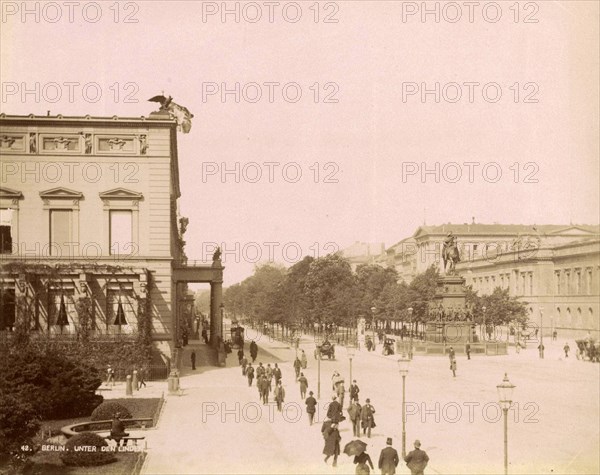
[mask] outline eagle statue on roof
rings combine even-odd
[[[176,119],[178,126],[178,130],[180,130],[184,133],[189,133],[191,129],[191,120],[194,116],[187,108],[174,102],[172,96],[165,97],[164,95],[157,95],[147,100],[150,102],[155,102],[160,103],[160,108],[159,110],[168,112],[172,118]]]

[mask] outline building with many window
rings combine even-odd
[[[36,116],[0,116],[0,306],[0,332],[12,333],[22,317],[32,334],[64,338],[77,338],[81,328],[82,303],[87,302],[92,337],[102,338],[136,336],[142,315],[149,315],[154,348],[166,358],[171,358],[180,343],[182,329],[178,301],[185,294],[187,282],[210,282],[213,289],[212,337],[220,335],[221,327],[219,309],[223,268],[219,260],[207,265],[189,266],[185,257],[183,235],[188,220],[179,216],[177,201],[180,196],[176,121],[162,111],[140,118]]]
[[[451,224],[419,227],[415,233],[386,250],[386,256],[382,264],[396,267],[402,281],[410,282],[416,274],[423,272],[431,265],[439,265],[443,271],[441,254],[444,240],[450,233],[457,238],[461,259],[456,268],[457,272],[481,295],[490,293],[497,287],[508,289],[510,294],[526,302],[533,322],[544,327],[544,331],[550,333],[556,329],[559,335],[576,336],[591,332],[598,337],[600,304],[600,226],[560,225],[541,225],[537,226],[486,224],[471,223],[459,225]]]

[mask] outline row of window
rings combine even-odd
[[[48,293],[47,299],[36,299],[29,302],[28,307],[23,311],[28,311],[32,317],[31,330],[40,330],[45,327],[49,330],[53,327],[67,333],[74,331],[79,322],[74,290],[70,289],[52,290]],[[132,290],[122,290],[116,291],[108,289],[106,296],[106,306],[103,310],[95,300],[92,307],[92,329],[100,330],[102,326],[106,327],[113,326],[124,326],[129,327],[136,322],[136,305]],[[16,319],[16,308],[15,289],[3,288],[0,291],[0,331],[13,331]]]
[[[555,271],[555,293],[558,295],[574,294],[578,295],[582,294],[593,295],[593,271],[590,267],[585,269],[577,268],[575,269],[564,269]]]
[[[74,211],[69,209],[49,209],[49,238],[48,255],[53,256],[74,256],[72,248],[76,240],[74,236],[75,225],[74,220]],[[131,210],[109,210],[109,229],[108,242],[110,255],[128,255],[133,253],[136,247],[133,241],[133,214]],[[12,209],[0,209],[0,254],[13,254],[13,230]]]
[[[474,277],[471,282],[474,289],[483,293],[489,294],[497,287],[504,289],[508,289],[513,295],[528,296],[534,295],[534,272],[530,271],[525,271],[513,270],[512,272],[495,275],[478,277]],[[585,269],[567,269],[555,271],[554,284],[554,291],[556,295],[594,295],[593,268],[587,268]]]
[[[512,270],[513,277],[511,281],[511,273],[502,273],[497,276],[495,275],[478,277],[474,277],[471,282],[475,290],[485,294],[491,294],[496,287],[503,289],[507,289],[514,295],[534,295],[534,276],[533,272],[521,272],[517,270]]]

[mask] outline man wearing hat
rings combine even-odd
[[[420,449],[421,443],[419,440],[415,440],[414,444],[415,450],[412,451],[404,457],[405,462],[407,463],[407,467],[411,470],[411,475],[424,475],[424,470],[427,465],[429,458],[427,454]]]
[[[375,408],[370,404],[370,399],[366,398],[366,404],[362,407],[361,412],[361,419],[363,430],[363,434],[366,434],[369,439],[371,436],[371,429],[376,427],[374,419]]]
[[[306,411],[309,417],[309,421],[310,425],[313,425],[314,417],[316,411],[317,401],[313,396],[313,392],[311,391],[309,392],[309,396],[305,401],[306,407]]]
[[[381,471],[382,475],[395,475],[395,471],[397,466],[399,462],[399,458],[398,453],[392,446],[392,438],[387,438],[386,446],[381,452],[379,460],[378,466]]]
[[[337,396],[333,395],[332,398],[332,402],[329,404],[327,412],[327,418],[331,419],[335,423],[340,422],[342,413],[342,405],[337,401]]]

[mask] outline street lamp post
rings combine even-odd
[[[321,372],[320,368],[321,356],[321,352],[320,347],[323,341],[323,338],[321,334],[319,334],[315,336],[315,340],[317,345],[316,351],[317,355],[318,369],[318,378],[317,395],[317,399],[320,399],[321,385]]]
[[[410,307],[406,310],[408,310],[409,318],[409,349],[408,356],[410,360],[412,360],[413,354],[413,330],[412,319],[413,309],[414,308]]]
[[[406,455],[406,419],[405,396],[405,383],[408,370],[410,362],[410,359],[404,352],[398,362],[399,371],[402,377],[402,457],[404,458]]]
[[[356,349],[354,345],[353,344],[349,344],[346,348],[349,360],[349,384],[352,384],[353,379],[352,378],[352,361],[355,354]]]
[[[540,359],[544,359],[544,355],[543,334],[543,308],[544,307],[540,306],[540,336],[539,355]]]
[[[507,414],[512,402],[512,394],[515,386],[509,382],[506,372],[504,378],[501,384],[497,385],[500,405],[503,411],[504,419],[504,471],[505,475],[509,474],[508,473],[508,422],[507,424],[508,418]]]

